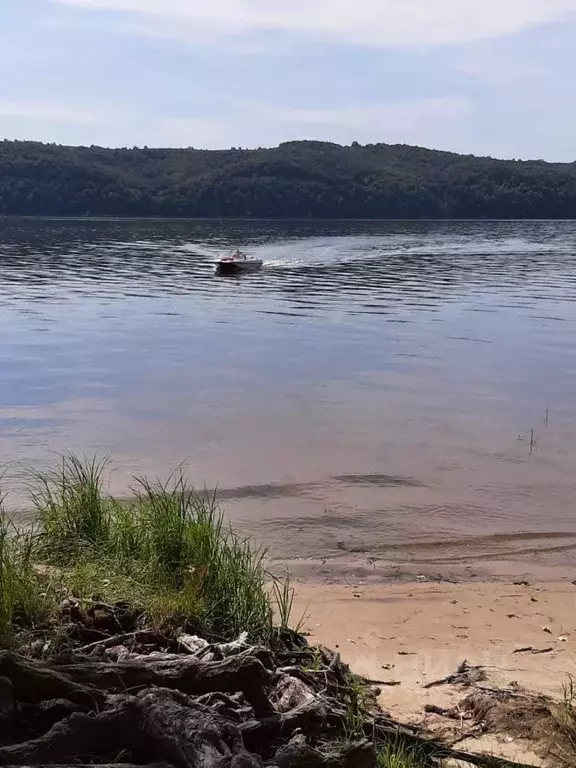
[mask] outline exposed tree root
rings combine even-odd
[[[276,652],[246,646],[245,640],[217,646],[189,636],[182,644],[143,630],[126,632],[124,623],[117,635],[75,650],[49,664],[28,661],[7,652],[0,653],[0,766],[77,766],[98,764],[116,768],[137,766],[185,768],[377,768],[377,748],[403,745],[421,758],[423,766],[435,766],[448,757],[481,768],[528,768],[523,765],[496,758],[466,753],[425,738],[417,729],[406,727],[378,713],[369,695],[359,711],[357,695],[358,678],[354,679],[338,655],[324,649],[310,649],[300,639],[295,648]],[[468,681],[471,668],[459,668],[457,676]]]

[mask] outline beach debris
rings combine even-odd
[[[295,708],[303,705],[312,703],[315,699],[314,692],[301,679],[286,674],[280,681],[276,689],[277,703],[278,712],[285,713],[289,712]]]
[[[536,655],[541,654],[546,654],[554,651],[554,648],[551,647],[540,649],[535,648],[531,646],[519,648],[513,651],[514,654],[518,654],[529,653]]]
[[[452,760],[484,768],[527,768],[519,764],[494,757],[460,751],[439,740],[426,737],[418,727],[400,724],[379,709],[373,689],[366,710],[362,709],[354,733],[349,733],[349,707],[358,695],[357,683],[397,686],[399,681],[371,681],[353,676],[338,654],[325,648],[308,646],[304,637],[296,636],[273,649],[248,645],[245,634],[230,643],[212,643],[200,637],[141,630],[111,635],[90,648],[71,643],[64,653],[48,661],[28,660],[7,651],[0,651],[0,716],[7,713],[3,725],[17,730],[0,745],[0,764],[18,766],[54,764],[71,768],[96,764],[124,768],[149,760],[163,766],[209,768],[237,766],[259,768],[264,764],[281,768],[378,768],[375,746],[363,735],[369,733],[381,745],[401,743],[422,757],[424,764],[436,765],[441,760]],[[225,656],[219,660],[201,657],[208,652]],[[117,657],[115,661],[105,656],[107,650]],[[472,669],[461,665],[459,675]],[[98,646],[103,656],[92,656]],[[440,710],[448,718],[451,710]]]
[[[183,649],[189,653],[195,654],[207,647],[209,645],[207,641],[201,638],[187,634],[183,634],[177,637],[177,641],[179,645]]]
[[[401,681],[388,681],[376,680],[368,679],[367,681],[370,685],[377,686],[396,687],[402,685]]]
[[[444,685],[461,685],[467,687],[486,680],[486,673],[484,667],[478,666],[470,666],[466,660],[460,664],[455,673],[449,675],[441,679],[433,681],[424,685],[424,689],[429,689]]]
[[[529,587],[531,586],[530,582],[529,582],[525,580],[521,580],[519,581],[513,582],[513,585],[516,586],[520,586]]]
[[[543,626],[542,629],[542,631],[548,634],[552,635],[553,633],[551,629],[547,626]]]
[[[381,668],[386,671],[389,671],[395,668],[395,664],[391,663],[389,663],[381,665]]]
[[[513,690],[479,688],[459,703],[458,708],[466,718],[472,718],[480,734],[497,734],[505,744],[517,740],[529,741],[532,750],[547,760],[540,765],[549,765],[555,768],[567,768],[574,765],[574,747],[573,712],[559,713],[557,702],[546,696],[529,692],[519,686]]]
[[[439,715],[439,716],[451,719],[461,719],[461,712],[456,708],[446,708],[431,704],[427,704],[424,709],[426,713]]]
[[[206,640],[195,635],[183,634],[177,636],[176,640],[179,648],[196,657],[201,658],[207,661],[220,660],[239,653],[248,648],[248,633],[244,632],[240,634],[237,640],[227,643],[222,643],[210,644]]]
[[[398,651],[398,655],[401,656],[414,656],[418,654],[416,652]]]
[[[507,617],[510,619],[518,619],[521,617],[517,615],[512,613],[513,614],[507,614]]]
[[[559,642],[568,642],[568,637],[566,636],[560,636],[557,638]]]

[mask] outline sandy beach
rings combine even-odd
[[[425,704],[451,708],[466,695],[461,690],[447,685],[425,689],[425,685],[453,673],[464,660],[487,668],[490,684],[506,688],[512,683],[559,698],[571,675],[576,675],[576,586],[569,583],[534,583],[529,585],[509,583],[450,584],[420,581],[415,583],[369,585],[358,582],[353,585],[297,584],[294,616],[305,615],[305,626],[312,640],[337,649],[356,672],[374,680],[398,685],[382,685],[381,704],[398,720],[430,724],[437,716],[424,714]],[[526,752],[526,745],[502,744],[493,747],[495,751],[512,756],[527,756],[537,765],[536,757]]]

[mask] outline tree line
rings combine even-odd
[[[325,218],[576,218],[576,164],[504,160],[432,150],[412,146],[379,144],[342,146],[328,142],[304,141],[286,142],[275,148],[221,150],[77,147],[8,140],[0,142],[0,215],[10,215]]]

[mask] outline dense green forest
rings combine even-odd
[[[316,141],[289,142],[270,149],[213,151],[189,149],[108,149],[97,147],[75,147],[19,141],[1,141],[0,146],[0,215],[146,216],[203,217],[344,218],[576,218],[576,164],[554,164],[541,161],[505,161],[400,145],[381,144],[344,146]]]

